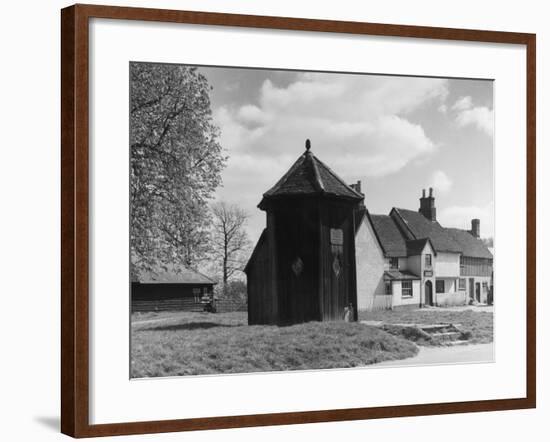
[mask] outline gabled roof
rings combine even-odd
[[[451,237],[461,246],[463,255],[469,257],[493,259],[493,255],[481,239],[472,235],[469,231],[455,228],[446,228]]]
[[[367,217],[370,218],[371,224],[380,245],[381,246],[386,257],[407,257],[407,248],[405,240],[395,222],[389,215],[381,215],[369,214],[367,211]]]
[[[327,166],[311,153],[308,147],[305,152],[301,155],[293,165],[273,187],[263,194],[263,199],[260,208],[265,199],[279,198],[287,196],[303,196],[318,195],[338,197],[356,201],[360,201],[365,197],[352,188]]]
[[[431,221],[424,217],[421,213],[407,209],[393,208],[390,215],[396,216],[401,220],[406,228],[407,232],[411,237],[410,239],[430,238],[432,244],[436,252],[441,252],[462,253],[462,248],[449,233],[447,229],[443,228],[437,221]]]
[[[144,284],[216,284],[214,280],[203,274],[197,271],[181,265],[175,264],[170,264],[166,265],[158,265],[154,268],[147,271],[143,270],[138,273],[137,277],[137,281],[132,281]]]
[[[407,252],[407,256],[413,256],[420,255],[424,249],[428,242],[433,250],[435,250],[429,238],[422,238],[420,239],[410,240],[406,241]]]
[[[417,275],[409,271],[399,270],[390,270],[384,272],[384,280],[417,280],[421,278]]]

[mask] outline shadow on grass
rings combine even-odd
[[[186,330],[188,331],[206,329],[219,328],[239,327],[243,325],[237,324],[223,324],[212,322],[208,322],[205,321],[201,322],[193,322],[181,324],[160,325],[149,327],[140,328],[139,331],[173,331]]]

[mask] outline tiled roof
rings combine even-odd
[[[420,238],[422,239],[410,240],[406,241],[407,252],[407,256],[413,256],[420,255],[424,248],[427,242],[430,242],[429,238]]]
[[[401,270],[403,271],[395,270],[391,270],[389,271],[385,271],[384,274],[384,280],[417,280],[421,278],[417,275],[409,271],[407,271]]]
[[[474,236],[468,231],[455,228],[446,228],[447,231],[461,247],[463,255],[469,257],[492,259],[493,255],[481,239]]]
[[[437,221],[431,221],[424,217],[421,213],[411,210],[394,208],[391,213],[399,217],[404,223],[408,230],[412,235],[412,239],[429,238],[436,252],[443,252],[462,253],[462,248],[449,233],[447,229],[443,228]]]
[[[264,199],[288,196],[322,195],[333,196],[359,201],[363,199],[363,195],[357,192],[347,184],[327,166],[312,154],[308,149],[305,153],[301,155],[287,172],[276,184],[263,195]]]
[[[175,264],[170,264],[168,265],[158,265],[154,269],[147,271],[142,271],[138,274],[136,282],[147,284],[155,283],[158,284],[216,284],[214,280],[199,272],[184,266]]]
[[[395,222],[389,215],[383,215],[367,214],[371,221],[374,230],[380,244],[386,257],[407,257],[407,248],[405,240]]]

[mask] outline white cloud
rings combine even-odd
[[[469,96],[465,96],[460,98],[455,102],[451,108],[452,110],[457,111],[462,111],[466,109],[468,109],[472,107],[472,98]]]
[[[448,109],[447,105],[443,103],[444,104],[442,104],[438,107],[438,111],[441,113],[446,114]]]
[[[469,230],[471,227],[471,220],[475,218],[480,219],[480,228],[481,238],[494,237],[494,205],[490,203],[484,206],[453,206],[441,209],[437,214],[437,218],[441,225],[448,227],[454,227]]]
[[[438,79],[407,78],[397,81],[390,77],[370,77],[354,75],[333,75],[308,73],[299,76],[298,80],[285,87],[278,87],[268,80],[263,83],[257,105],[249,104],[236,108],[224,107],[216,109],[214,117],[221,129],[222,143],[232,155],[236,153],[251,153],[272,158],[276,161],[282,154],[297,157],[302,151],[303,142],[307,137],[312,140],[314,153],[329,164],[338,163],[345,167],[344,157],[352,158],[347,170],[337,169],[340,175],[380,176],[397,171],[413,160],[435,151],[436,147],[426,134],[421,126],[407,120],[407,114],[432,100],[444,98],[447,93],[447,81]]]
[[[456,121],[459,126],[462,127],[469,125],[474,125],[479,129],[483,131],[488,135],[492,137],[493,136],[494,116],[493,111],[488,109],[487,107],[474,107],[474,108],[465,110],[459,113],[456,118]]]
[[[452,110],[457,112],[455,119],[456,124],[460,127],[464,127],[469,125],[473,125],[491,137],[493,136],[494,116],[493,110],[486,107],[479,106],[475,107],[470,96],[465,96],[458,99],[451,108]]]
[[[444,193],[448,192],[451,188],[453,183],[446,173],[440,170],[434,172],[431,178],[430,185],[432,187],[440,192]]]

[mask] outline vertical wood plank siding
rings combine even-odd
[[[460,261],[460,276],[491,276],[493,269],[493,259],[481,258],[467,257],[461,256]]]

